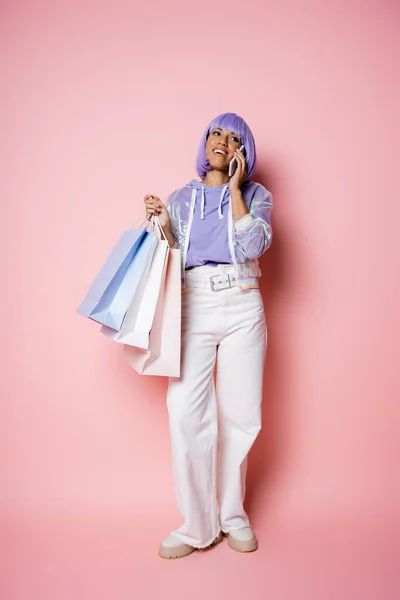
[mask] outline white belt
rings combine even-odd
[[[232,267],[228,268],[232,273],[225,272],[225,269],[220,269],[198,267],[194,269],[186,271],[186,282],[188,287],[209,288],[212,292],[217,292],[232,288],[238,285],[237,277],[232,272]],[[210,272],[216,272],[216,274],[210,276]],[[204,272],[202,272],[204,268]]]
[[[234,287],[238,285],[237,279],[234,275],[224,274],[218,274],[209,278],[210,283],[211,291],[216,292],[220,291]]]

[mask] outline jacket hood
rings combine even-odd
[[[187,185],[188,187],[195,188],[201,191],[202,186],[203,187],[207,190],[221,190],[223,187],[228,186],[229,188],[229,183],[225,184],[221,184],[221,185],[216,187],[214,186],[210,186],[195,179],[192,179]]]
[[[205,213],[206,195],[215,195],[219,196],[218,215],[220,220],[224,218],[222,210],[222,206],[224,198],[227,193],[229,194],[229,183],[220,185],[216,187],[207,185],[196,180],[197,179],[192,179],[186,186],[192,189],[192,200],[196,203],[200,197],[201,219],[205,219]]]

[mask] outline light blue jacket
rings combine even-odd
[[[230,252],[236,275],[241,289],[259,288],[258,278],[262,275],[257,260],[268,249],[272,241],[272,231],[270,217],[273,204],[272,195],[268,190],[259,183],[248,181],[243,183],[241,191],[249,213],[237,221],[233,222],[231,200],[230,200],[228,224],[228,235]],[[169,195],[166,204],[171,220],[172,232],[177,244],[181,250],[182,264],[182,284],[185,285],[185,272],[186,260],[195,205],[197,201],[201,201],[197,186],[189,184],[176,190]]]

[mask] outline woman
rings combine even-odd
[[[220,542],[223,534],[227,535],[229,546],[239,552],[256,551],[258,544],[243,506],[248,453],[260,430],[263,372],[267,338],[263,304],[257,279],[261,276],[257,260],[271,244],[272,234],[270,219],[272,196],[262,185],[248,180],[255,170],[256,154],[253,135],[242,118],[232,113],[226,113],[213,120],[208,126],[200,143],[196,166],[201,181],[194,180],[171,194],[165,206],[156,195],[146,195],[144,199],[148,218],[158,215],[170,246],[180,248],[182,257],[182,354],[181,377],[170,379],[167,397],[174,476],[178,505],[184,523],[161,543],[159,554],[164,558],[180,558]],[[233,175],[229,177],[229,164],[236,158],[237,168]],[[215,366],[217,370],[215,390],[214,379]]]

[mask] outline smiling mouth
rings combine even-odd
[[[218,156],[222,156],[224,157],[228,154],[223,151],[219,149],[215,149],[214,151],[213,149],[213,153],[217,155]]]

